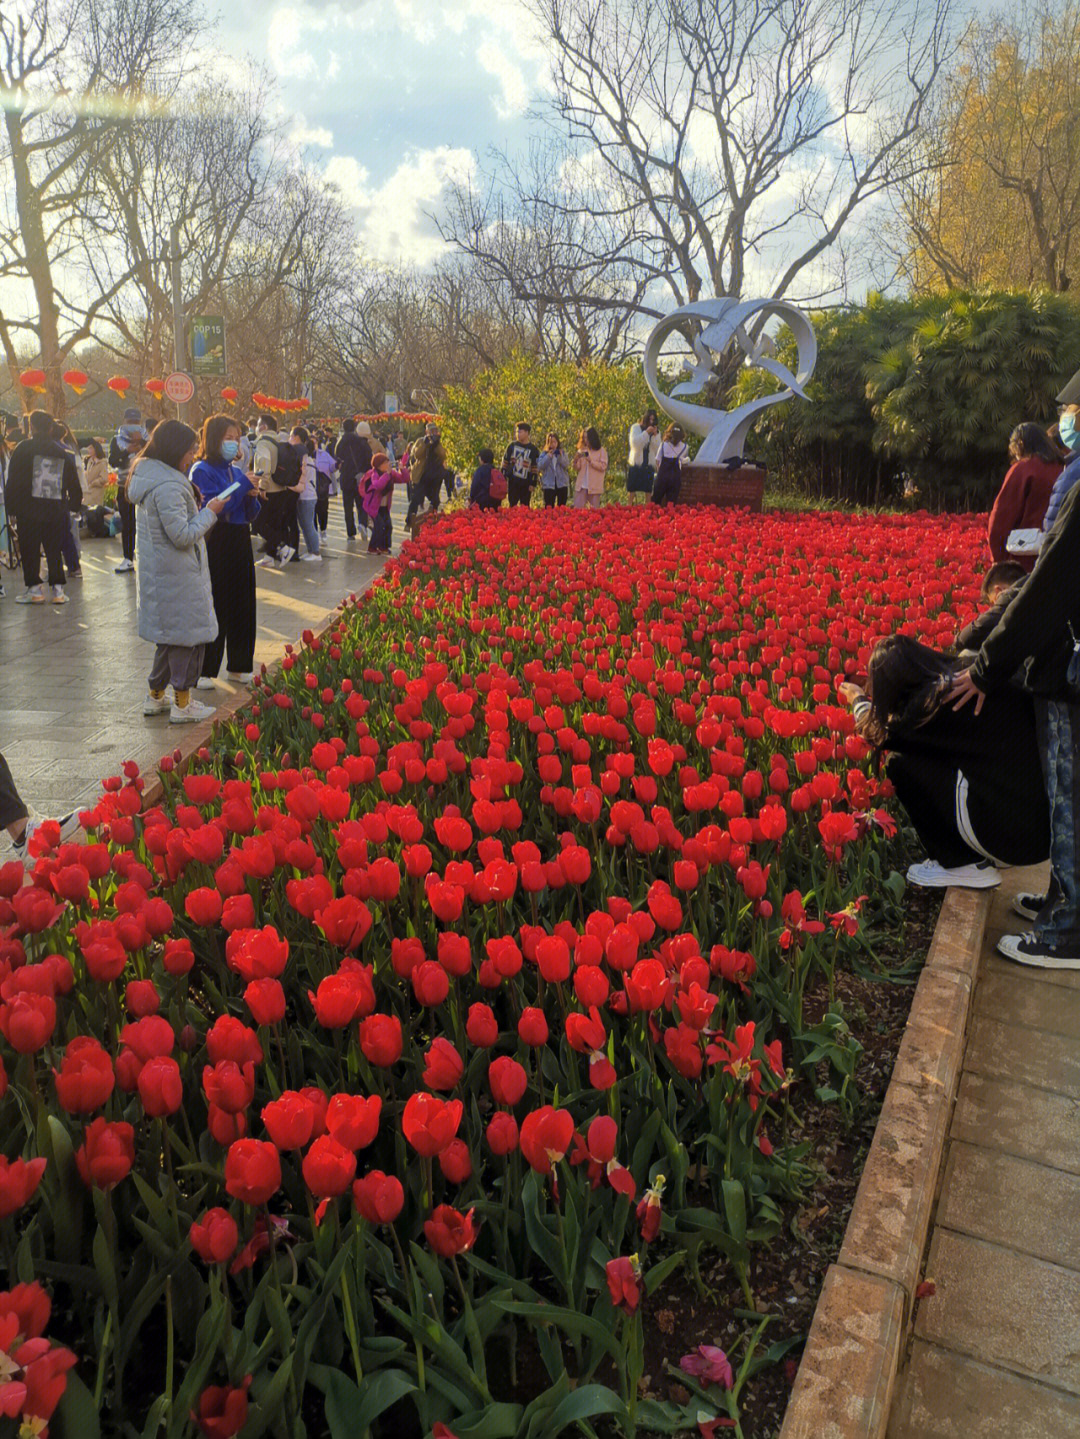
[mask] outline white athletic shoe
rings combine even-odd
[[[44,588],[41,584],[27,589],[14,597],[16,603],[23,604],[45,604],[45,599]]]
[[[163,696],[159,699],[148,693],[144,700],[142,712],[144,716],[153,716],[170,712],[170,701]]]
[[[301,562],[321,562],[321,554],[317,554],[308,552],[300,556]]]
[[[170,723],[178,724],[185,723],[194,723],[214,718],[216,712],[215,708],[204,704],[196,700],[189,699],[188,705],[182,708],[173,703],[170,710]]]
[[[53,585],[50,589],[50,596],[52,604],[66,604],[69,600],[62,585]]]
[[[986,860],[975,864],[948,869],[931,860],[911,866],[907,872],[907,882],[922,887],[934,888],[957,887],[979,889],[996,887],[1001,883],[1000,872]]]
[[[204,691],[215,689],[215,681],[211,677],[202,676],[197,680],[195,688]]]
[[[296,549],[286,544],[279,552],[277,557],[278,563],[283,565],[291,560],[296,553]]]
[[[254,678],[254,672],[237,672],[227,671],[227,678],[239,684],[250,684]]]
[[[1032,967],[1060,970],[1080,970],[1080,954],[1061,949],[1038,939],[1032,931],[1024,934],[1007,934],[1002,936],[997,945],[998,952],[1013,961]]]

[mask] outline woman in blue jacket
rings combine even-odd
[[[199,688],[212,688],[226,650],[228,678],[246,684],[253,678],[256,629],[256,582],[250,526],[262,507],[250,479],[235,462],[239,454],[240,426],[232,416],[220,414],[209,417],[202,426],[198,456],[189,476],[204,505],[236,482],[241,487],[228,498],[217,524],[206,537],[207,558],[218,625],[217,638],[206,645]]]

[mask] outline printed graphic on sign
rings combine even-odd
[[[183,371],[176,371],[168,375],[164,383],[164,393],[169,400],[178,405],[186,404],[193,398],[195,391],[195,386],[191,377]]]
[[[190,321],[189,342],[194,376],[222,376],[226,374],[225,325],[223,316],[193,316]]]
[[[36,455],[33,461],[31,488],[32,496],[37,499],[58,501],[62,499],[63,457],[54,456]]]

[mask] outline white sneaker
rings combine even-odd
[[[321,539],[325,540],[327,536],[327,529],[323,529],[319,531]]]
[[[28,854],[28,842],[37,829],[55,817],[35,815],[29,818],[21,840],[12,841],[17,857],[25,859]],[[60,827],[60,843],[66,842],[79,830],[78,810],[72,810],[54,818]]]
[[[289,562],[296,553],[296,549],[286,544],[279,552],[277,558],[279,564],[284,564]]]
[[[170,702],[165,696],[159,699],[148,693],[144,700],[142,712],[144,716],[151,716],[163,714],[170,710]]]
[[[15,596],[15,602],[21,604],[41,604],[45,603],[45,597],[43,585],[39,585],[28,589]]]
[[[55,604],[64,604],[68,602],[68,598],[62,585],[52,585],[50,592],[51,602]]]
[[[239,684],[250,684],[254,678],[254,672],[237,672],[227,671],[227,678]]]
[[[301,562],[321,562],[321,555],[308,552],[300,556]]]
[[[135,567],[132,561],[125,559],[113,571],[118,574],[133,572]]]
[[[932,888],[958,887],[977,889],[992,888],[1001,884],[1000,872],[988,861],[947,869],[931,859],[922,863],[912,865],[907,872],[907,881],[917,886]]]
[[[211,677],[201,676],[196,683],[196,689],[204,691],[216,689],[215,682]]]
[[[193,699],[189,699],[188,705],[182,708],[173,703],[170,709],[170,723],[178,724],[185,723],[194,723],[212,719],[216,713],[216,709]]]
[[[271,554],[265,555],[256,562],[256,568],[278,568],[278,562]]]

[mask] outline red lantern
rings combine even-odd
[[[232,387],[226,387],[221,390],[220,395],[223,400],[230,406],[234,404],[238,397],[238,391]]]
[[[122,398],[125,397],[131,385],[131,381],[125,377],[121,376],[113,376],[107,382],[107,388],[115,393]]]
[[[64,372],[62,378],[64,382],[79,396],[83,393],[88,384],[88,377],[86,373],[77,369],[71,369]]]
[[[46,378],[44,370],[39,369],[29,369],[20,374],[20,384],[26,389],[35,393],[44,393],[46,386],[45,382]]]
[[[165,387],[163,381],[158,378],[151,378],[145,382],[145,389],[154,397],[160,399],[164,392]]]

